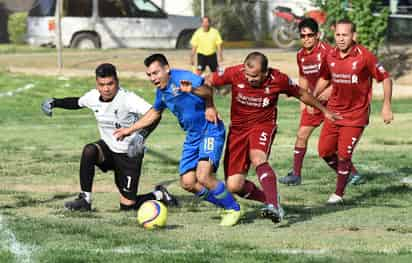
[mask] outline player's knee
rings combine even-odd
[[[299,131],[297,134],[296,139],[299,143],[305,143],[305,145],[307,141],[309,136],[308,135],[307,133]]]
[[[252,157],[254,156],[251,157],[251,162],[254,167],[256,167],[266,162],[267,162],[266,158],[262,158],[259,156]]]
[[[99,152],[97,146],[94,144],[88,144],[84,146],[82,155],[85,159],[96,162],[98,160],[98,156]]]
[[[243,182],[234,181],[230,181],[230,180],[226,182],[226,186],[229,192],[234,193],[238,193],[242,192],[243,186]]]
[[[197,174],[197,181],[202,185],[207,185],[211,182],[212,178],[211,178],[212,176],[208,174]]]
[[[196,181],[191,178],[189,179],[185,178],[181,178],[180,183],[181,187],[185,190],[189,192],[195,192],[196,190],[195,185],[196,187]]]

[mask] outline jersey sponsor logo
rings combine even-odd
[[[332,78],[332,81],[335,83],[345,84],[349,84],[353,83],[353,79],[351,74],[347,74],[333,73],[331,74]]]
[[[239,93],[236,97],[236,101],[240,103],[241,104],[247,105],[253,107],[261,108],[266,107],[270,105],[270,99],[266,97],[252,97],[246,96],[241,93]]]
[[[302,67],[302,70],[305,75],[314,74],[318,73],[320,69],[321,65],[320,63],[316,64],[304,65]]]

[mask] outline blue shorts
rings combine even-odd
[[[225,128],[223,122],[219,121],[217,125],[208,122],[203,132],[189,132],[186,136],[183,146],[181,158],[179,166],[179,170],[180,176],[192,170],[196,170],[198,162],[202,160],[209,160],[213,165],[213,169],[215,173],[218,169],[224,145],[225,137]]]

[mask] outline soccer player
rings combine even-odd
[[[80,181],[81,191],[77,199],[64,203],[65,209],[79,211],[92,211],[92,188],[96,165],[104,172],[113,170],[115,174],[115,182],[120,193],[120,210],[137,210],[144,201],[151,200],[158,200],[163,202],[167,205],[177,205],[176,199],[161,185],[156,186],[153,192],[137,196],[137,192],[144,152],[144,140],[156,126],[156,124],[148,128],[135,133],[123,141],[119,141],[112,135],[116,128],[130,126],[151,108],[150,104],[135,94],[120,87],[115,66],[111,64],[105,63],[98,66],[95,71],[96,77],[96,88],[79,97],[54,98],[45,100],[42,105],[42,109],[45,114],[51,117],[53,108],[60,108],[74,110],[86,107],[92,110],[96,118],[101,139],[95,142],[85,145],[82,154],[80,164]]]
[[[350,20],[344,19],[336,23],[335,39],[336,47],[329,53],[321,70],[321,74],[313,95],[318,97],[331,82],[333,89],[326,108],[337,113],[343,118],[333,123],[326,119],[321,131],[318,147],[319,154],[337,174],[336,188],[335,193],[331,194],[327,202],[329,204],[342,203],[347,180],[352,167],[352,156],[365,128],[369,124],[370,103],[372,96],[372,77],[379,82],[383,81],[384,96],[383,100],[382,115],[385,124],[389,124],[393,119],[393,114],[391,109],[392,83],[388,73],[369,50],[355,42],[356,36],[356,26]]]
[[[297,61],[299,72],[299,78],[298,80],[299,86],[312,93],[315,88],[318,79],[320,75],[320,68],[325,63],[327,55],[332,48],[325,42],[320,41],[320,36],[318,23],[313,18],[306,18],[300,22],[298,26],[302,43],[302,47],[297,54]],[[287,176],[280,178],[278,182],[288,185],[300,185],[302,180],[301,173],[304,158],[306,151],[309,138],[314,130],[322,124],[324,117],[322,112],[305,105],[304,103],[301,103],[301,114],[300,125],[297,133],[294,151],[293,169],[289,172]],[[332,89],[329,85],[318,97],[318,98],[325,107]],[[354,166],[353,169],[353,183],[357,182],[360,178]]]
[[[261,211],[262,216],[271,219],[274,223],[281,222],[283,215],[283,211],[279,203],[276,178],[275,172],[268,162],[269,155],[276,131],[277,107],[278,98],[281,93],[295,97],[306,103],[319,109],[332,121],[339,117],[329,111],[304,89],[293,83],[288,76],[275,69],[268,67],[268,61],[266,56],[259,52],[252,52],[246,58],[243,64],[226,68],[222,74],[216,73],[207,76],[207,83],[213,86],[219,86],[231,84],[232,97],[231,108],[231,121],[224,160],[226,184],[230,192],[236,193],[242,197],[267,204]],[[263,190],[259,189],[252,181],[246,179],[247,173],[251,164],[256,168],[256,173]]]
[[[211,72],[216,72],[220,63],[223,61],[222,39],[218,30],[210,26],[211,22],[210,18],[206,16],[202,18],[202,22],[201,27],[196,30],[191,39],[192,50],[191,51],[190,62],[194,67],[195,61],[195,55],[197,55],[197,63],[196,74],[200,75],[203,73],[207,66],[209,66]]]
[[[233,226],[240,220],[240,207],[230,192],[228,192],[223,182],[217,180],[212,174],[217,171],[225,138],[225,130],[223,122],[217,119],[217,114],[213,103],[212,90],[208,87],[203,85],[204,80],[199,76],[188,71],[175,69],[171,69],[167,60],[163,54],[153,54],[145,59],[144,63],[147,68],[147,76],[156,88],[156,97],[152,108],[137,122],[133,126],[116,130],[115,135],[119,140],[139,129],[149,126],[160,118],[164,109],[168,108],[177,118],[180,125],[186,133],[186,138],[183,146],[179,169],[181,187],[186,190],[193,193],[201,198],[225,209],[220,226]]]

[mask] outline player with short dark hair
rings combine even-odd
[[[326,61],[326,57],[332,48],[327,43],[320,41],[320,36],[318,23],[313,18],[306,18],[300,22],[298,26],[301,39],[302,47],[297,54],[297,61],[299,72],[299,76],[298,80],[299,86],[311,93],[315,90],[316,83],[320,75],[320,68]],[[322,124],[324,117],[321,111],[312,108],[301,103],[301,116],[300,123],[295,142],[293,168],[286,176],[279,179],[279,182],[288,185],[300,185],[302,180],[301,172],[303,164],[304,157],[306,153],[308,141],[313,131]],[[318,98],[324,106],[326,106],[332,87],[328,86]],[[352,167],[352,175],[354,182],[360,178],[355,167]]]
[[[333,120],[338,117],[329,111],[305,90],[293,83],[288,76],[275,69],[268,67],[268,61],[266,56],[259,52],[252,52],[246,58],[243,64],[226,68],[222,74],[214,73],[207,77],[207,83],[213,86],[219,86],[231,84],[232,97],[231,108],[231,121],[224,160],[226,184],[229,190],[244,198],[261,202],[266,205],[261,211],[262,216],[271,219],[275,224],[283,219],[283,211],[280,205],[275,172],[268,162],[271,147],[276,133],[277,103],[279,95],[284,94],[295,97],[308,104],[320,109],[326,117]],[[259,189],[254,183],[246,178],[250,165],[255,166],[257,176],[263,190]]]
[[[86,107],[92,110],[96,118],[101,139],[95,142],[87,144],[83,150],[80,163],[80,181],[81,191],[77,199],[65,203],[65,209],[77,211],[90,211],[92,207],[92,188],[96,165],[104,172],[113,170],[115,174],[115,182],[120,194],[120,210],[137,210],[144,201],[151,200],[158,200],[163,202],[167,205],[177,205],[176,199],[168,192],[164,186],[158,185],[153,192],[141,195],[137,195],[138,186],[144,153],[144,140],[156,126],[157,123],[146,129],[142,129],[123,141],[119,141],[113,136],[113,132],[120,127],[129,127],[151,108],[151,105],[139,96],[120,87],[115,66],[107,62],[98,66],[95,71],[96,77],[96,88],[79,97],[69,97],[60,99],[54,98],[45,100],[42,105],[43,112],[51,117],[53,108],[59,108],[75,110]]]
[[[211,18],[205,15],[202,19],[202,26],[196,30],[192,37],[190,42],[192,46],[190,61],[191,65],[194,65],[195,61],[194,58],[197,54],[197,61],[196,74],[200,75],[204,72],[207,66],[209,66],[211,72],[216,72],[220,63],[223,61],[223,56],[222,45],[223,41],[218,30],[211,26]]]
[[[369,124],[370,105],[372,94],[372,77],[379,82],[383,81],[384,97],[382,111],[382,117],[385,123],[389,124],[394,119],[391,107],[392,87],[392,82],[388,73],[372,52],[363,46],[355,42],[356,36],[356,26],[348,19],[336,22],[335,40],[336,46],[328,55],[324,64],[321,69],[320,77],[313,95],[318,96],[331,82],[333,89],[326,108],[337,113],[343,118],[333,123],[326,119],[321,131],[318,148],[319,154],[337,174],[336,190],[329,198],[327,203],[334,204],[342,202],[345,189],[352,166],[352,156],[365,128]]]
[[[213,175],[218,169],[225,138],[225,130],[223,122],[217,118],[217,113],[212,101],[212,90],[204,84],[203,78],[189,71],[175,69],[171,69],[164,55],[160,54],[153,54],[145,59],[146,71],[148,77],[156,88],[156,97],[152,108],[137,122],[129,128],[118,129],[115,133],[116,138],[122,139],[137,130],[148,126],[157,121],[160,117],[164,109],[168,108],[177,118],[186,135],[179,167],[181,188],[193,193],[202,199],[225,209],[220,226],[232,226],[238,222],[241,214],[239,205],[227,189],[223,182],[217,180]]]

